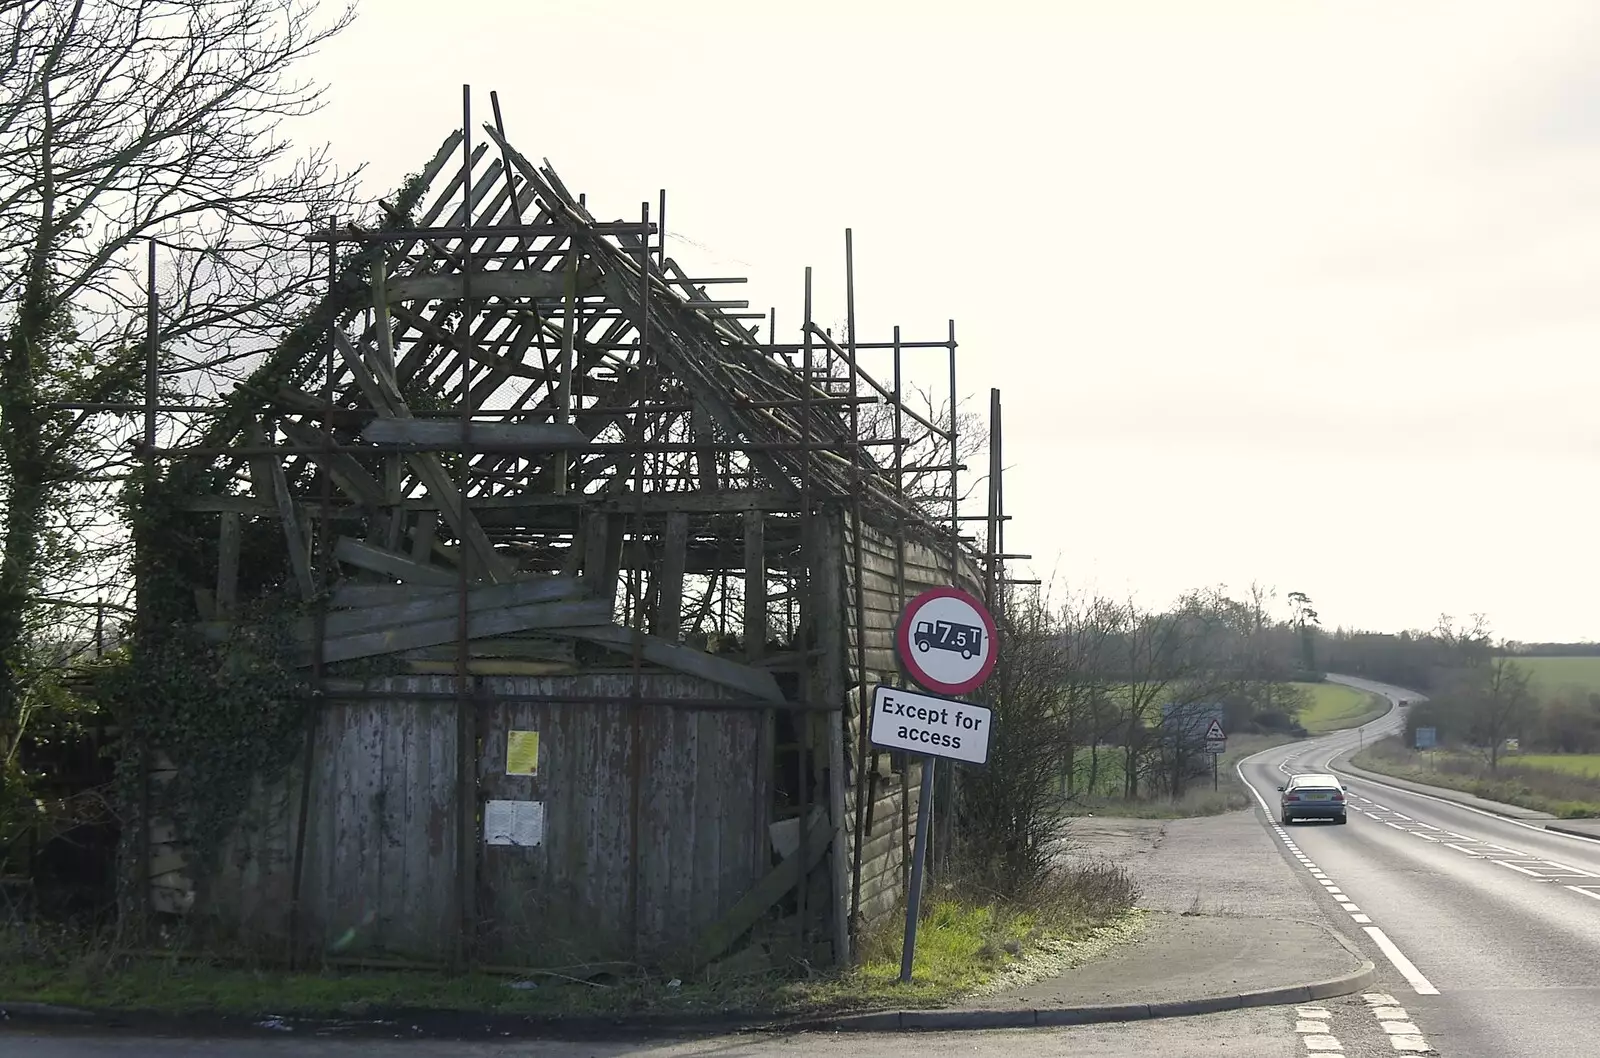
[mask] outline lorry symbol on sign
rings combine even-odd
[[[963,659],[970,659],[982,651],[984,630],[977,626],[943,620],[933,621],[920,621],[916,623],[913,640],[917,649],[925,654],[931,648],[960,654]]]

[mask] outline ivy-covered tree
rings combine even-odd
[[[276,334],[304,312],[318,270],[307,267],[303,238],[310,219],[351,213],[354,174],[337,173],[324,150],[298,154],[282,125],[319,107],[322,89],[295,74],[298,62],[350,22],[351,8],[320,15],[314,0],[0,0],[0,504],[0,759],[11,760],[29,711],[31,644],[79,607],[90,607],[117,579],[115,506],[107,501],[131,454],[126,430],[143,391],[147,331],[154,324],[162,397],[190,392],[259,352],[262,335]],[[147,250],[153,242],[161,265],[154,278],[159,311],[147,321]]]
[[[1301,645],[1301,663],[1306,672],[1316,672],[1315,643],[1315,632],[1320,626],[1320,619],[1309,596],[1302,592],[1295,591],[1289,593],[1287,598],[1292,610],[1291,622],[1298,633]]]

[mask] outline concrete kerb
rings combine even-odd
[[[1303,1003],[1351,994],[1370,987],[1375,978],[1375,964],[1364,958],[1359,968],[1345,975],[1309,984],[1283,986],[1204,998],[1147,1003],[1010,1010],[880,1012],[795,1022],[779,1027],[791,1031],[886,1032],[903,1031],[953,1031],[1085,1025],[1192,1016],[1258,1007]]]
[[[406,1037],[494,1038],[540,1036],[579,1038],[669,1034],[762,1031],[792,1033],[822,1031],[876,1033],[911,1031],[972,1031],[1012,1028],[1057,1027],[1186,1017],[1258,1007],[1304,1003],[1351,994],[1370,987],[1376,976],[1373,962],[1364,958],[1358,970],[1322,981],[1185,1000],[1010,1010],[969,1010],[885,1011],[820,1018],[780,1020],[733,1016],[726,1018],[646,1018],[631,1023],[625,1019],[574,1019],[416,1011],[406,1018],[339,1019],[337,1036],[393,1035],[396,1019],[407,1024]],[[265,1017],[165,1016],[149,1012],[110,1012],[37,1003],[0,1001],[0,1026],[42,1024],[137,1028],[178,1035],[201,1030],[229,1035],[258,1033]],[[296,1028],[315,1032],[320,1027],[317,1019],[296,1020]]]
[[[1559,825],[1553,824],[1545,824],[1544,829],[1565,835],[1588,839],[1589,840],[1600,841],[1600,834],[1582,831]]]

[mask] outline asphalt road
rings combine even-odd
[[[1269,751],[1242,763],[1239,771],[1256,792],[1280,847],[1333,916],[1383,970],[1384,989],[1404,1006],[1412,1032],[1394,1032],[1453,1058],[1582,1058],[1600,1053],[1600,840],[1572,837],[1354,776],[1345,776],[1350,822],[1343,827],[1317,821],[1279,827],[1277,789],[1288,772],[1333,770],[1359,743],[1395,731],[1404,721],[1398,709],[1365,728]],[[1396,698],[1416,699],[1412,692],[1362,681],[1348,682]]]

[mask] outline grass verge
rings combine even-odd
[[[1293,685],[1308,695],[1308,704],[1297,717],[1304,728],[1313,735],[1360,726],[1385,714],[1390,707],[1389,701],[1380,695],[1362,691],[1343,685],[1329,682],[1325,683],[1303,683]]]
[[[50,954],[18,951],[15,940],[0,945],[0,999],[100,1009],[286,1018],[373,1017],[404,1009],[562,1016],[661,1016],[708,1017],[724,1013],[788,1016],[890,1008],[934,1007],[995,988],[998,982],[1027,983],[1039,969],[1061,971],[1119,942],[1134,927],[1136,890],[1124,871],[1113,864],[1095,864],[1060,868],[1023,898],[1005,899],[957,887],[939,887],[929,891],[910,985],[898,983],[902,919],[891,916],[861,941],[861,965],[838,973],[809,973],[798,964],[781,971],[752,963],[745,973],[729,968],[736,960],[682,981],[645,973],[586,982],[543,973],[522,978],[486,974],[452,975],[423,971],[284,972],[268,968],[173,956],[111,957],[87,944],[59,945]]]
[[[1401,739],[1391,736],[1372,745],[1350,758],[1357,767],[1385,775],[1469,793],[1479,797],[1571,819],[1600,816],[1600,777],[1549,766],[1540,758],[1503,758],[1497,771],[1491,773],[1481,754],[1445,749],[1420,754],[1406,747]]]

